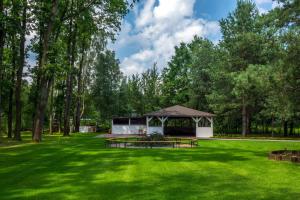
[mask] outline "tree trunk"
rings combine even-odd
[[[26,23],[27,17],[26,19],[27,4],[27,0],[24,0],[23,11],[22,15],[21,30],[22,31],[20,41],[20,47],[19,51],[20,51],[19,65],[17,71],[17,77],[15,91],[16,114],[15,130],[14,139],[17,140],[21,140],[21,132],[20,134],[21,128],[21,114],[22,110],[21,103],[22,105],[21,99],[22,83],[22,79],[23,69],[25,61],[25,44],[26,38],[25,40],[26,30]]]
[[[4,41],[5,34],[4,27],[4,20],[0,20],[0,134],[2,131],[2,106],[1,108],[2,102],[2,85],[3,76],[2,72],[3,68],[3,57]],[[3,4],[3,0],[0,0],[0,15],[4,16],[3,9],[4,11]]]
[[[13,123],[12,125],[13,121],[13,88],[10,88],[9,95],[9,101],[8,110],[7,119],[8,133],[7,137],[10,138],[12,138],[12,129]],[[14,77],[13,75],[12,77]]]
[[[288,135],[288,123],[285,119],[283,125],[284,132],[284,136],[287,137]]]
[[[67,79],[67,83],[66,94],[65,102],[64,121],[64,136],[69,136],[70,134],[70,116],[72,99],[73,79],[73,74],[75,59],[76,38],[76,22],[74,28],[73,27],[73,19],[70,20],[69,33],[70,33],[69,40],[68,48],[69,68]],[[71,3],[71,12],[72,14],[73,4],[73,0]]]
[[[247,126],[246,135],[247,135],[251,133],[251,125],[250,114],[250,110],[251,109],[247,108]]]
[[[49,87],[52,83],[52,81],[46,78],[44,74],[42,74],[40,78],[41,79],[38,90],[37,106],[36,108],[34,120],[33,136],[33,140],[36,142],[40,142],[41,140],[41,136],[43,128],[43,124],[45,111],[47,103],[49,90]],[[52,2],[51,15],[50,20],[49,20],[46,32],[44,34],[42,42],[43,42],[42,47],[42,57],[41,55],[39,70],[43,71],[47,62],[47,56],[49,45],[49,39],[51,34],[53,30],[54,23],[57,13],[58,0],[53,0]]]
[[[80,123],[81,115],[81,110],[82,102],[81,104],[82,96],[82,74],[84,58],[85,49],[84,48],[84,43],[82,46],[82,53],[80,62],[79,67],[78,77],[77,88],[77,103],[76,108],[75,125],[75,132],[79,132]]]
[[[271,133],[273,138],[274,136],[274,116],[272,114],[272,119],[271,124],[272,132]]]
[[[12,68],[10,84],[11,84],[9,92],[9,100],[7,121],[8,125],[8,138],[12,138],[13,124],[13,101],[14,91],[15,79],[16,61],[17,58],[16,45],[15,41],[16,39],[14,34],[12,37],[12,61],[11,59],[12,67],[14,68]]]
[[[53,123],[53,102],[54,88],[54,84],[52,84],[50,94],[50,101],[49,116],[49,134],[53,134],[53,129],[52,131]]]
[[[65,102],[64,119],[64,131],[63,135],[65,136],[69,136],[70,130],[70,112],[71,102],[72,86],[72,75],[70,74],[68,74],[67,81],[66,97]]]
[[[294,123],[292,120],[290,123],[290,128],[289,135],[293,135],[294,133]]]
[[[58,128],[59,128],[58,132],[61,133],[62,127],[62,112],[60,112],[59,115],[59,124]]]
[[[249,132],[249,115],[247,107],[246,103],[245,105],[245,101],[243,98],[242,113],[242,136],[245,137]]]
[[[39,99],[37,107],[34,121],[34,123],[35,121],[33,133],[34,131],[33,140],[36,142],[40,142],[41,140],[42,133],[43,129],[44,117],[45,111],[47,104],[48,99],[49,89],[52,83],[52,80],[44,80],[46,81],[41,81],[41,88],[39,96]]]

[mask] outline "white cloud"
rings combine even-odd
[[[132,58],[125,58],[122,62],[122,69],[121,69],[124,74],[126,75],[139,74],[143,72],[144,70],[139,64],[139,62]]]
[[[280,5],[277,1],[269,0],[257,0],[253,1],[255,2],[260,13],[267,13],[270,9],[270,8],[274,9],[273,8],[280,6]]]
[[[153,16],[152,10],[154,6],[155,2],[155,0],[147,0],[145,4],[143,9],[140,11],[140,15],[139,16],[136,20],[136,24],[139,28],[140,27],[147,25],[152,20]]]
[[[173,1],[167,0],[160,0],[159,3],[159,5],[154,8],[153,13],[155,18],[159,20],[165,20],[163,19],[170,20],[177,20],[184,17],[191,17],[193,13],[193,8],[195,1],[196,0],[171,0]]]
[[[272,0],[255,0],[255,3],[258,5],[270,3],[272,3]]]
[[[217,36],[220,32],[218,22],[214,21],[206,21],[206,20],[194,17],[194,8],[195,0],[159,0],[158,4],[153,0],[146,0],[141,9],[137,12],[135,24],[131,26],[128,22],[124,22],[124,28],[113,47],[116,50],[134,45],[140,47],[134,53],[130,54],[121,61],[121,69],[125,75],[140,73],[149,68],[156,62],[159,69],[164,68],[174,52],[174,47],[182,42],[190,42],[195,35],[202,36]]]
[[[281,2],[278,3],[277,1],[273,1],[272,4],[272,9],[274,9],[274,8],[283,6],[283,3]]]
[[[132,32],[132,25],[129,23],[125,21],[124,22],[122,25],[121,30],[122,30],[119,35],[117,40],[113,46],[118,46],[118,48],[122,48],[123,47],[131,42],[133,38],[130,35],[131,30]],[[113,44],[108,44],[111,45]]]

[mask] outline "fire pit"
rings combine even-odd
[[[269,159],[283,161],[289,161],[293,162],[300,163],[300,151],[294,150],[276,150],[278,151],[273,151],[269,153]]]

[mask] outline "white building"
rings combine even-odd
[[[158,133],[169,136],[189,136],[201,138],[208,138],[213,136],[213,117],[216,115],[209,113],[200,111],[177,105],[170,107],[166,108],[153,112],[145,114],[144,117],[126,118],[114,118],[112,121],[112,134],[142,134],[144,133],[149,134]]]

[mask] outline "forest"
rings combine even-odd
[[[22,140],[22,131],[31,131],[33,141],[40,142],[44,132],[62,132],[65,137],[72,132],[78,132],[81,123],[94,123],[103,129],[109,129],[112,116],[124,116],[139,115],[168,106],[181,105],[200,110],[215,113],[215,132],[222,134],[240,134],[244,136],[251,134],[267,134],[271,136],[300,136],[300,0],[278,0],[279,6],[266,13],[260,13],[252,0],[238,0],[235,10],[219,21],[222,38],[217,43],[196,35],[190,43],[182,43],[175,47],[175,53],[161,71],[153,59],[153,64],[144,73],[127,76],[121,72],[120,63],[114,51],[108,49],[108,44],[114,41],[121,27],[122,21],[126,14],[132,10],[137,1],[117,0],[54,0],[48,1],[26,0],[0,0],[0,134],[16,140]],[[27,61],[32,57],[36,58],[35,64]]]

